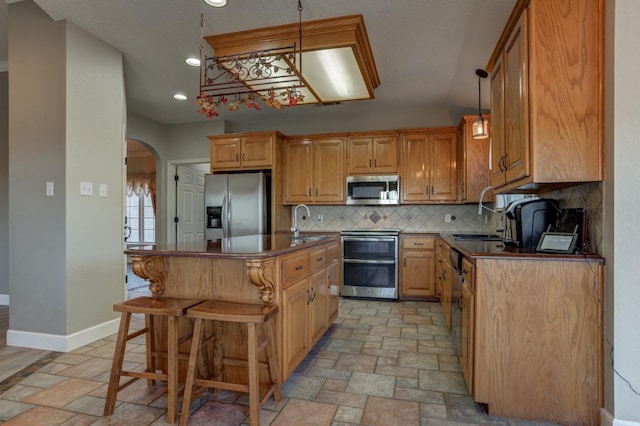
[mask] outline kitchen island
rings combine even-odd
[[[276,321],[276,344],[281,365],[282,382],[286,379],[335,319],[338,313],[339,275],[339,238],[337,234],[305,236],[295,239],[287,234],[273,234],[236,237],[182,244],[162,245],[142,245],[129,247],[124,252],[132,258],[132,268],[135,274],[147,280],[152,294],[159,296],[259,304],[263,303],[278,305],[280,309]],[[237,324],[225,324],[214,331],[221,336],[216,352],[217,365],[223,365],[224,380],[246,382],[246,374],[243,367],[225,363],[226,359],[246,359],[246,330]],[[166,339],[159,327],[154,334],[165,345]],[[184,332],[191,326],[185,318],[180,326]],[[261,385],[268,382],[266,371],[261,371]],[[189,352],[189,342],[180,345],[181,352]],[[182,378],[187,362],[180,366]]]
[[[564,424],[599,425],[599,410],[603,403],[602,338],[604,259],[596,255],[548,254],[505,246],[501,241],[480,241],[457,239],[442,233],[441,242],[463,254],[461,269],[459,338],[460,342],[460,361],[467,386],[475,401],[487,405],[488,413],[493,415]]]

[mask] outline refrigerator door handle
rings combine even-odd
[[[222,203],[221,220],[221,225],[223,234],[223,238],[226,238],[228,235],[228,223],[227,214],[228,210],[227,201],[227,192],[223,197]]]
[[[231,222],[231,209],[232,205],[231,194],[230,192],[227,192],[226,197],[226,202],[227,208],[226,213],[227,229],[227,233],[224,237],[231,237],[232,235]]]

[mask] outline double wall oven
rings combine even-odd
[[[398,249],[399,229],[354,229],[341,232],[343,263],[343,282],[341,295],[345,297],[355,297],[393,299],[398,299]]]

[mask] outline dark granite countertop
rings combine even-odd
[[[262,235],[255,235],[225,238],[220,239],[178,244],[145,244],[129,246],[123,253],[130,255],[147,256],[203,257],[246,259],[271,257],[324,244],[330,241],[338,241],[340,235],[328,233],[323,235],[313,234],[314,239],[292,239],[290,234]]]
[[[541,253],[531,249],[526,249],[508,246],[501,241],[483,241],[468,239],[456,239],[451,234],[441,233],[440,235],[445,242],[468,258],[472,259],[493,257],[510,258],[525,260],[554,260],[565,261],[569,260],[582,261],[586,259],[604,262],[604,259],[596,254],[563,254]]]

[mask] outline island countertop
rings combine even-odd
[[[319,235],[309,234],[303,235],[299,238],[294,238],[289,234],[277,234],[273,235],[252,235],[176,244],[150,244],[130,245],[123,253],[134,256],[161,256],[184,257],[221,258],[236,259],[252,259],[272,257],[327,243],[338,239],[340,234],[325,234]]]

